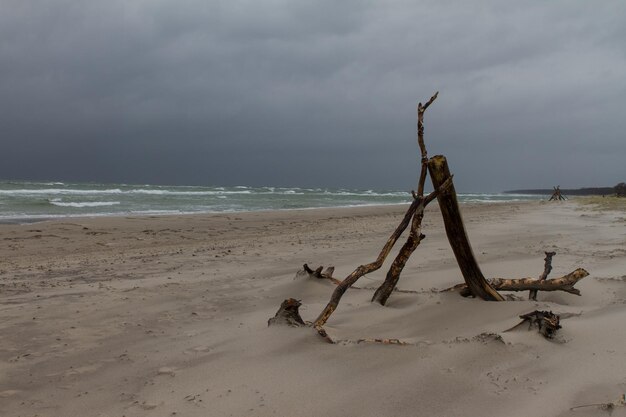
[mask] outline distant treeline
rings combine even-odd
[[[612,195],[616,194],[616,187],[594,187],[590,188],[568,189],[561,189],[561,193],[565,195],[577,196],[594,195]],[[549,196],[553,194],[554,189],[522,189],[518,190],[512,190],[504,191],[504,193],[515,194],[522,194],[545,195]]]

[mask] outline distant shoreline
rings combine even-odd
[[[591,188],[567,189],[561,189],[561,192],[566,195],[578,196],[597,195],[611,195],[616,193],[614,187],[589,187]],[[554,191],[551,187],[551,189],[529,189],[507,190],[501,193],[508,194],[519,194],[542,195],[546,195],[550,196]]]

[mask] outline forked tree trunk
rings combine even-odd
[[[475,258],[465,230],[458,203],[454,186],[452,185],[445,190],[439,193],[437,197],[444,222],[446,233],[460,269],[465,281],[473,295],[489,301],[504,301],[503,297],[488,283],[481,271]],[[431,158],[428,162],[428,167],[433,186],[437,190],[451,176],[445,156],[438,155]]]

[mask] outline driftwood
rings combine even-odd
[[[313,270],[306,263],[303,267],[304,273],[315,279],[326,279],[337,285],[329,301],[312,325],[321,336],[331,343],[338,343],[327,334],[323,327],[335,310],[345,292],[363,276],[381,268],[389,253],[404,231],[411,225],[409,236],[390,267],[385,280],[376,291],[372,300],[384,305],[391,293],[395,290],[401,273],[411,255],[425,237],[421,232],[421,228],[425,207],[437,197],[443,219],[447,236],[466,284],[454,288],[463,289],[469,294],[484,300],[504,301],[498,290],[516,291],[531,290],[530,297],[534,299],[537,291],[551,291],[560,290],[580,295],[579,291],[573,287],[576,282],[589,274],[583,269],[579,269],[563,277],[549,280],[546,279],[551,269],[551,260],[554,253],[546,253],[544,272],[539,280],[530,278],[516,279],[506,279],[498,278],[487,281],[479,267],[472,250],[463,222],[449,168],[445,157],[440,155],[428,158],[424,140],[424,112],[437,98],[438,92],[424,105],[418,103],[417,116],[418,143],[421,154],[421,167],[417,190],[412,192],[413,200],[400,223],[389,237],[377,257],[373,262],[359,266],[341,281],[333,277],[334,268],[330,267],[325,270],[321,267]],[[292,298],[284,301],[275,316],[268,321],[268,325],[277,324],[286,324],[292,326],[306,325],[298,313],[301,302]],[[559,317],[546,312],[534,312],[520,317],[525,321],[537,326],[546,337],[551,337],[559,327]],[[405,344],[395,339],[363,339],[358,342],[393,344]],[[429,174],[435,191],[424,197],[425,180]]]
[[[398,253],[389,269],[385,280],[376,291],[372,297],[372,301],[384,305],[398,283],[401,274],[409,258],[421,242],[426,237],[421,232],[421,225],[423,218],[423,211],[414,215],[411,224],[410,234],[407,240]],[[424,138],[424,114],[427,108],[436,100],[438,93],[437,91],[426,104],[419,103],[417,109],[417,138],[421,156],[421,170],[418,182],[418,189],[417,193],[413,192],[413,196],[417,201],[424,202],[424,187],[426,179],[428,158]],[[441,187],[435,187],[435,190],[440,189],[446,189],[452,186],[450,177],[448,182],[441,184]]]
[[[303,266],[303,270],[311,277],[319,279],[327,279],[339,285],[341,281],[333,277],[332,275],[334,271],[334,267],[332,266],[327,267],[324,271],[322,266],[318,267],[316,270],[312,270],[306,263]]]
[[[556,201],[567,200],[567,197],[563,194],[562,193],[560,189],[560,186],[557,185],[556,187],[553,187],[553,193],[549,200],[549,201],[556,200]]]
[[[494,288],[505,291],[524,291],[528,290],[543,291],[563,291],[580,296],[581,294],[579,290],[573,287],[578,281],[590,275],[584,268],[579,268],[574,271],[564,276],[548,280],[539,280],[531,278],[512,279],[498,278],[494,278],[489,281]]]
[[[619,399],[611,402],[605,403],[601,403],[589,404],[581,405],[570,408],[571,411],[575,411],[579,409],[591,407],[598,408],[601,410],[606,411],[610,414],[618,407],[626,407],[626,394],[622,394]]]
[[[561,328],[560,323],[560,317],[550,311],[537,311],[518,316],[523,320],[520,323],[505,331],[506,332],[516,329],[526,323],[528,323],[528,329],[535,328],[546,338],[551,339],[555,336],[556,331]]]
[[[314,323],[314,327],[321,333],[321,327],[324,325],[335,310],[344,293],[360,278],[365,275],[375,271],[380,268],[394,245],[403,232],[407,227],[412,217],[417,214],[422,213],[427,204],[434,200],[439,192],[439,190],[435,190],[423,199],[418,199],[414,200],[404,216],[403,220],[389,238],[375,261],[358,267],[340,283],[336,287],[327,305],[318,317]],[[443,188],[447,184],[442,184]]]
[[[301,304],[300,300],[290,298],[284,300],[281,305],[274,317],[268,320],[268,326],[275,325],[287,325],[293,327],[298,327],[306,325],[299,313],[299,308]]]
[[[557,253],[553,251],[550,252],[546,251],[545,253],[546,257],[544,259],[544,271],[540,277],[539,276],[539,281],[543,281],[547,279],[548,276],[552,269],[552,264],[551,266],[552,259]],[[529,295],[529,300],[536,300],[537,294],[537,290],[530,290]]]
[[[532,278],[509,279],[503,278],[497,278],[489,279],[488,281],[492,287],[499,291],[563,291],[577,295],[581,295],[580,291],[572,286],[590,274],[583,268],[579,268],[574,271],[562,277],[546,280],[540,280]],[[459,284],[442,291],[459,291],[461,295],[466,296],[472,295],[469,291],[466,284]]]
[[[321,326],[322,327],[337,307],[337,306],[345,291],[361,277],[380,268],[395,243],[406,228],[419,205],[418,200],[414,200],[405,214],[403,219],[396,229],[389,238],[375,261],[368,264],[362,265],[357,268],[340,283],[336,287],[328,304],[320,314],[313,325],[323,337]]]
[[[361,277],[367,274],[378,270],[401,235],[411,222],[411,232],[408,240],[394,262],[395,268],[387,275],[390,282],[382,284],[388,288],[381,291],[390,293],[393,289],[406,262],[415,248],[421,240],[423,235],[419,232],[425,207],[443,191],[451,186],[451,175],[447,181],[443,181],[427,196],[423,197],[427,170],[426,164],[427,156],[424,140],[423,117],[425,111],[434,101],[438,95],[437,91],[425,105],[418,103],[418,143],[422,157],[422,163],[417,195],[413,192],[414,200],[399,225],[389,238],[375,261],[358,267],[340,283],[336,287],[329,302],[314,323],[315,329],[324,337],[328,337],[323,329],[323,326],[335,310],[344,293]],[[386,299],[389,295],[384,296],[380,293],[381,297]]]
[[[466,284],[473,295],[487,301],[503,301],[504,299],[486,280],[480,269],[474,255],[464,227],[455,192],[454,186],[450,186],[437,197],[443,218],[447,236]],[[451,177],[445,156],[438,155],[431,158],[428,163],[428,167],[433,186],[437,189]]]

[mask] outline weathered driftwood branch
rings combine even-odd
[[[435,101],[438,96],[438,92],[436,92],[425,105],[418,103],[417,112],[417,131],[418,145],[420,149],[421,159],[421,170],[418,185],[417,197],[422,197],[424,194],[424,188],[427,172],[427,166],[428,158],[424,138],[424,114],[427,108]]]
[[[330,266],[326,268],[326,270],[322,273],[323,267],[321,266],[316,269],[317,270],[312,270],[306,263],[303,266],[303,270],[310,276],[319,279],[327,279],[337,284],[341,283],[341,281],[333,277],[332,275],[334,271],[334,267]]]
[[[619,399],[611,402],[605,403],[598,403],[581,405],[570,408],[571,411],[575,411],[582,408],[595,407],[601,410],[606,411],[610,414],[618,407],[626,407],[626,394],[622,394]]]
[[[580,295],[580,291],[572,286],[590,274],[583,268],[579,268],[574,271],[562,277],[542,281],[532,278],[509,279],[501,278],[494,278],[487,281],[498,291],[525,291],[529,290],[540,291],[563,291],[577,295]],[[467,284],[459,284],[442,291],[460,291],[462,295],[471,295],[469,292],[465,293],[468,289]]]
[[[378,270],[382,265],[392,248],[408,225],[413,216],[422,213],[427,204],[434,200],[439,193],[438,188],[423,199],[414,200],[405,214],[404,218],[392,234],[374,262],[359,266],[339,284],[335,289],[328,304],[320,314],[314,323],[314,327],[321,333],[321,328],[336,309],[340,300],[347,289],[355,283],[358,279],[367,274]]]
[[[546,257],[544,259],[544,270],[541,276],[539,277],[539,281],[543,281],[547,279],[548,276],[552,269],[552,259],[557,253],[553,251],[549,252],[545,252]],[[536,300],[537,294],[537,290],[530,290],[529,295],[529,300]]]
[[[268,326],[275,325],[287,325],[293,327],[298,327],[306,325],[299,313],[299,307],[301,306],[301,302],[298,300],[293,298],[289,298],[284,300],[281,305],[274,317],[268,320]]]
[[[384,305],[396,286],[399,280],[402,271],[411,255],[425,237],[421,232],[421,223],[423,219],[423,211],[422,213],[414,215],[411,230],[407,240],[400,250],[387,273],[385,281],[381,284],[372,297],[372,302],[377,302],[382,305]],[[420,199],[424,197],[417,197]]]
[[[404,216],[401,222],[397,227],[389,238],[375,261],[358,267],[340,283],[336,287],[328,304],[320,314],[314,323],[314,328],[324,337],[328,337],[322,327],[336,308],[341,298],[347,289],[357,281],[361,277],[380,268],[394,245],[408,225],[413,215],[420,206],[419,200],[414,200]]]
[[[405,243],[394,260],[386,276],[385,280],[373,295],[372,302],[377,302],[384,305],[398,283],[401,273],[408,260],[417,247],[425,237],[421,232],[421,225],[423,218],[423,211],[414,215],[412,220],[410,234]],[[426,110],[437,98],[439,92],[436,92],[425,105],[418,103],[417,112],[417,138],[421,156],[421,168],[417,194],[413,193],[414,199],[423,200],[425,182],[427,175],[427,164],[428,160],[424,137],[424,114]],[[451,177],[449,182],[442,184],[446,188],[451,185]]]
[[[539,280],[532,278],[511,279],[499,278],[494,278],[489,281],[494,288],[504,291],[524,291],[528,290],[543,291],[563,291],[580,296],[580,291],[572,286],[590,274],[583,268],[579,268],[574,271],[562,277],[546,280]]]
[[[405,243],[394,260],[386,276],[385,280],[376,291],[372,298],[373,302],[377,302],[384,306],[399,281],[400,275],[408,260],[417,247],[425,237],[421,232],[421,224],[423,217],[423,209],[420,213],[416,213],[413,218],[410,234]],[[441,186],[439,193],[452,185],[452,176]],[[433,192],[424,200],[426,205],[432,200]]]
[[[410,234],[405,243],[394,260],[386,276],[385,280],[376,291],[372,298],[372,302],[377,302],[384,306],[387,300],[395,288],[399,280],[400,275],[408,260],[417,247],[425,237],[421,232],[421,224],[423,217],[423,209],[415,214],[413,218]],[[418,197],[418,199],[423,199],[423,204],[424,208],[428,204],[435,198],[437,194],[442,192],[452,186],[452,176],[442,184],[437,193],[433,192],[426,197]]]
[[[468,238],[463,223],[455,192],[454,186],[452,185],[437,196],[442,215],[447,236],[466,284],[473,295],[489,301],[503,301],[504,299],[485,279],[475,258]],[[431,158],[428,162],[428,168],[434,188],[438,189],[451,176],[445,156],[438,155]]]

